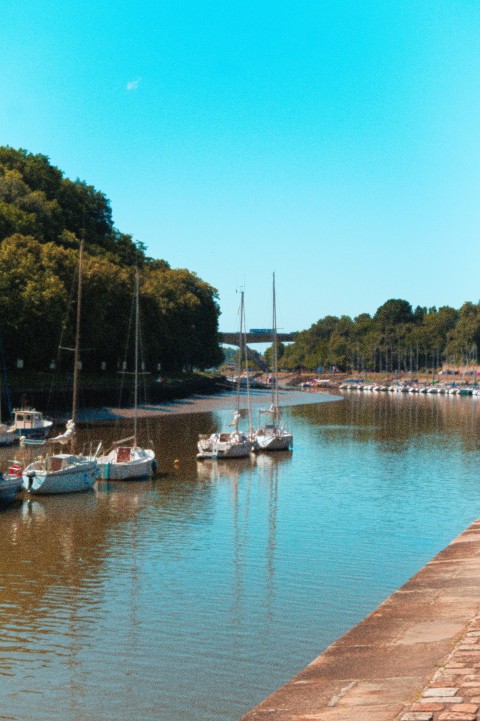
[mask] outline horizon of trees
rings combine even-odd
[[[478,350],[480,346],[480,303],[465,302],[458,310],[449,306],[427,308],[418,306],[414,310],[409,302],[403,299],[389,299],[379,307],[373,316],[365,312],[353,318],[344,314],[340,317],[328,315],[314,323],[309,329],[299,332],[294,342],[289,345],[279,344],[279,365],[285,369],[303,368],[314,371],[320,367],[325,369],[334,367],[342,371],[379,371],[392,372],[396,370],[413,371],[440,366],[444,364],[461,365],[476,363]],[[271,358],[271,347],[265,353],[267,360]]]
[[[167,261],[148,258],[145,246],[114,227],[110,203],[104,194],[81,180],[71,181],[43,155],[0,146],[0,327],[3,351],[9,366],[13,367],[17,359],[23,359],[26,369],[45,370],[58,358],[57,352],[63,332],[62,345],[71,345],[74,323],[75,287],[80,239],[85,241],[82,314],[82,346],[89,349],[82,357],[83,367],[98,370],[104,362],[111,371],[124,361],[130,324],[135,270],[139,266],[142,322],[142,343],[146,367],[171,371],[194,367],[205,368],[219,364],[223,356],[218,337],[218,318],[220,313],[217,290],[187,269],[172,269]]]

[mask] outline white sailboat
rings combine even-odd
[[[241,290],[240,319],[239,342],[239,371],[237,375],[237,405],[232,421],[229,425],[235,429],[231,432],[224,432],[207,435],[200,435],[197,445],[198,450],[197,459],[227,459],[248,457],[253,446],[251,428],[250,395],[247,351],[246,353],[245,328],[244,293]],[[244,354],[246,359],[246,387],[248,410],[247,409],[249,428],[247,434],[239,430],[239,423],[242,417],[240,410],[240,400],[241,372],[242,361]]]
[[[285,429],[280,411],[278,385],[278,358],[277,335],[276,304],[275,279],[275,272],[273,275],[273,302],[272,325],[273,339],[272,348],[273,354],[272,385],[272,402],[268,410],[260,410],[260,414],[269,415],[269,421],[259,427],[255,434],[255,450],[264,451],[286,451],[291,450],[293,443],[293,435]]]
[[[70,453],[54,453],[39,457],[24,469],[22,477],[24,489],[31,494],[61,494],[91,490],[95,482],[97,466],[96,460],[87,457],[76,453],[75,438],[75,427],[78,405],[78,377],[80,346],[80,331],[82,280],[82,268],[84,244],[82,240],[80,247],[78,279],[76,330],[74,353],[72,417],[67,423],[66,431],[62,434],[49,440],[49,444],[69,445]]]
[[[156,470],[157,466],[154,451],[150,449],[145,449],[138,446],[137,437],[138,413],[138,377],[139,351],[138,347],[139,339],[139,280],[138,268],[136,272],[135,324],[134,373],[134,408],[133,435],[115,442],[107,453],[97,457],[99,478],[106,480],[132,480],[151,476]]]

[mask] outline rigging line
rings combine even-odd
[[[142,372],[138,375],[142,376],[143,394],[142,402],[146,405],[147,399],[147,376],[151,374],[142,371],[145,364],[145,347],[144,334],[141,315],[140,295],[140,291],[138,288],[138,345],[140,365]],[[148,440],[150,440],[150,420],[148,415],[146,415],[146,428]]]
[[[128,350],[129,352],[133,321],[135,306],[135,299],[132,293],[131,301],[131,305],[128,325],[126,339],[125,351],[122,370],[127,368]],[[122,400],[124,388],[126,374],[122,373],[119,395],[119,407],[122,408]]]
[[[50,411],[52,403],[53,390],[57,383],[57,378],[60,361],[61,349],[64,344],[63,341],[66,330],[69,320],[77,284],[78,268],[76,261],[73,265],[73,273],[67,303],[67,311],[61,326],[60,338],[57,348],[57,352],[55,360],[55,366],[48,394],[47,401],[46,411]],[[64,384],[62,384],[63,395],[65,400],[66,396],[65,391]]]
[[[1,356],[2,374],[4,382],[5,395],[7,403],[8,417],[10,418],[12,415],[13,409],[9,384],[8,382],[7,369],[3,339],[3,335],[0,331],[0,346]]]

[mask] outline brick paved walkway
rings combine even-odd
[[[471,622],[467,632],[453,650],[443,667],[436,672],[429,686],[424,689],[419,699],[412,704],[408,712],[401,715],[401,721],[477,721],[480,717],[480,616],[476,616]]]
[[[366,618],[327,649],[293,679],[245,715],[241,721],[480,721],[480,520],[473,524]]]

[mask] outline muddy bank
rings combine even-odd
[[[141,404],[138,410],[138,415],[142,417],[149,417],[166,416],[176,414],[213,412],[218,410],[234,408],[236,403],[236,394],[231,391],[221,391],[214,394],[206,394],[196,393],[189,396],[157,403]],[[123,418],[130,418],[133,414],[133,409],[114,406],[104,406],[93,408],[83,408],[79,414],[79,421],[84,422],[107,422]],[[280,392],[280,403],[283,407],[343,400],[340,396],[306,393],[301,391],[289,390]],[[268,390],[259,389],[251,392],[250,401],[253,415],[261,408],[268,408],[271,402],[271,395]],[[244,393],[241,397],[240,408],[247,409],[247,397]]]

